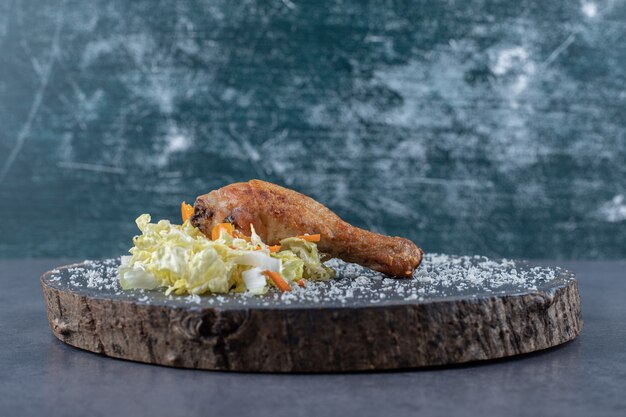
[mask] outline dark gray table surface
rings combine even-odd
[[[314,375],[289,375],[228,373],[173,369],[112,359],[72,348],[55,339],[48,327],[38,278],[41,273],[65,262],[58,259],[46,260],[0,260],[0,335],[0,415],[93,416],[125,415],[140,416],[225,415],[284,416],[333,415],[350,416],[450,415],[623,416],[626,412],[626,301],[626,262],[543,262],[568,268],[579,276],[585,325],[579,338],[561,347],[517,358],[453,367],[394,372]]]

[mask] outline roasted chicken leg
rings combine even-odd
[[[391,276],[400,277],[411,277],[414,271],[419,266],[424,252],[408,239],[381,235],[355,227],[344,221],[326,207],[311,198],[289,189],[270,183],[258,180],[252,180],[246,183],[235,183],[198,197],[195,202],[191,223],[206,235],[211,237],[211,231],[217,223],[232,222],[238,230],[247,235],[251,233],[250,225],[253,225],[256,232],[267,245],[275,245],[285,238],[306,234],[321,234],[321,239],[317,246],[321,252],[348,262],[356,263]]]

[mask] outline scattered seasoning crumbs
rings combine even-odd
[[[495,261],[481,256],[456,256],[436,254],[427,254],[412,279],[394,279],[355,264],[349,264],[334,258],[326,264],[336,270],[338,278],[328,281],[309,281],[305,287],[293,286],[291,291],[283,293],[273,289],[263,296],[248,297],[245,293],[211,295],[165,296],[162,290],[149,291],[139,290],[122,291],[119,285],[117,275],[120,259],[110,259],[102,261],[86,261],[81,264],[53,270],[48,276],[48,281],[54,285],[70,287],[77,291],[82,290],[100,296],[115,294],[118,298],[138,301],[142,303],[212,305],[263,307],[282,305],[315,304],[334,305],[393,303],[411,301],[420,301],[455,296],[476,297],[481,294],[535,292],[542,286],[557,279],[572,279],[574,276],[559,268],[540,267],[504,259]]]

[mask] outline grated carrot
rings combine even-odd
[[[275,253],[280,251],[281,250],[281,246],[280,245],[276,245],[274,246],[269,246],[269,249],[270,253]]]
[[[223,231],[232,236],[234,229],[233,225],[230,223],[220,223],[213,227],[213,228],[211,232],[211,238],[212,240],[216,240],[220,238],[221,232],[222,231]]]
[[[271,279],[278,288],[283,292],[291,290],[291,288],[288,283],[284,280],[280,274],[276,272],[266,270],[264,273],[267,277]]]
[[[247,236],[242,232],[238,230],[234,230],[233,234],[232,234],[234,237],[242,239],[250,243],[251,239],[249,236]]]
[[[319,234],[314,234],[312,235],[303,235],[297,236],[298,238],[311,242],[319,242],[321,238],[321,235]]]
[[[192,216],[194,212],[194,208],[190,205],[183,201],[181,204],[181,212],[183,224],[185,222]]]

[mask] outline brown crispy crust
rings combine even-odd
[[[252,180],[246,183],[235,183],[198,197],[195,202],[191,222],[209,237],[214,225],[226,221],[230,221],[245,234],[251,233],[251,223],[257,233],[268,245],[276,245],[284,238],[307,234],[321,234],[321,239],[317,246],[320,251],[348,262],[356,263],[395,277],[410,277],[421,262],[424,252],[408,239],[381,235],[355,227],[344,221],[326,207],[311,198],[292,190],[262,180]]]

